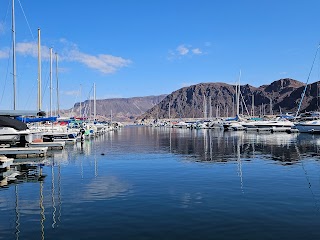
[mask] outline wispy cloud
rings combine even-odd
[[[288,73],[284,71],[285,72],[281,72],[278,74],[283,75],[287,75]]]
[[[38,47],[36,43],[32,42],[22,42],[16,44],[16,53],[25,56],[30,56],[36,58],[38,55]],[[49,58],[49,49],[45,46],[41,46],[41,56],[46,59]]]
[[[8,48],[3,48],[5,49],[1,49],[0,52],[0,59],[4,58],[8,58],[10,53],[10,49]]]
[[[66,60],[75,62],[79,62],[85,65],[90,68],[95,69],[101,72],[106,74],[111,73],[113,73],[117,71],[117,69],[128,66],[131,62],[132,61],[123,58],[106,54],[100,54],[96,56],[91,55],[84,53],[83,53],[76,49],[76,50],[69,51],[67,56],[64,56]]]
[[[198,47],[194,47],[190,45],[185,44],[181,44],[174,50],[169,50],[169,54],[168,59],[171,60],[184,57],[191,57],[195,55],[202,55],[203,53],[203,51]]]
[[[80,90],[74,90],[70,91],[64,91],[60,92],[64,95],[73,96],[79,96],[80,94]]]
[[[107,54],[101,54],[93,55],[86,53],[80,51],[76,44],[70,42],[65,39],[60,39],[59,42],[62,50],[58,53],[59,61],[77,62],[82,64],[89,68],[96,70],[104,74],[108,74],[116,72],[119,69],[127,66],[131,64],[131,60],[120,57]],[[33,42],[21,42],[16,44],[16,53],[26,57],[30,56],[31,57],[36,58],[38,55],[38,47],[37,43]],[[46,46],[41,46],[41,56],[43,60],[49,60],[50,56],[50,48]],[[0,50],[0,58],[8,58],[10,49],[4,48]]]
[[[188,47],[184,45],[181,45],[177,47],[176,50],[179,55],[187,55],[189,52],[190,51]]]
[[[192,50],[193,54],[198,55],[202,54],[202,52],[199,48],[195,48],[193,49]]]

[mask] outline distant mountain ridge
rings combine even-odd
[[[217,82],[215,83],[202,83],[182,88],[166,96],[158,105],[153,107],[139,117],[139,119],[169,118],[169,113],[171,118],[185,118],[210,116],[215,117],[235,116],[235,85]],[[268,85],[263,85],[259,87],[254,87],[250,85],[241,85],[241,96],[240,113],[247,114],[252,114],[252,101],[254,98],[254,115],[267,114],[276,114],[288,112],[296,112],[301,99],[301,95],[305,87],[304,83],[290,78],[286,78],[275,81]],[[319,103],[319,82],[315,82],[307,86],[305,97],[301,105],[301,112],[317,110]]]
[[[162,94],[164,95],[154,96],[139,97],[125,98],[101,99],[96,99],[96,114],[98,119],[105,120],[110,120],[112,115],[112,120],[117,121],[127,121],[131,122],[135,120],[135,118],[146,112],[146,111],[159,103],[167,94]],[[81,103],[81,111],[84,116],[88,116],[93,114],[93,100],[87,100]],[[64,115],[80,116],[80,103],[78,102],[70,109],[64,111]]]
[[[136,120],[147,119],[168,118],[170,114],[170,118],[190,118],[194,117],[198,118],[206,116],[219,117],[235,116],[235,85],[218,82],[213,83],[202,83],[179,89],[167,95],[125,98],[103,99],[98,99],[96,102],[97,110],[96,114],[98,119],[103,120],[110,120],[112,111],[112,119],[116,121],[132,122]],[[269,114],[276,114],[288,112],[296,112],[304,90],[305,84],[299,81],[288,78],[284,78],[273,82],[268,85],[263,85],[259,87],[254,87],[248,84],[241,86],[241,95],[240,113],[247,114],[252,114],[252,101],[254,98],[254,115]],[[305,97],[301,105],[301,112],[318,110],[319,106],[320,82],[315,82],[307,85]],[[93,100],[88,100],[81,103],[82,112],[84,116],[93,115]],[[78,101],[70,110],[65,110],[63,115],[75,116],[79,116],[80,104]]]

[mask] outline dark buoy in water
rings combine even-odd
[[[106,155],[103,153],[101,153],[101,155]]]

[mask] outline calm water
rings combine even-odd
[[[241,132],[224,132],[212,130],[190,130],[140,127],[127,127],[116,132],[112,132],[81,145],[69,146],[64,150],[55,152],[46,159],[44,166],[38,168],[46,176],[43,181],[31,180],[9,185],[7,189],[0,189],[0,239],[155,239],[202,239],[320,239],[320,167],[319,163],[320,136],[297,134],[257,134]]]

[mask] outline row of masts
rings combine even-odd
[[[16,75],[17,77],[16,70],[16,42],[15,19],[15,0],[12,0],[12,41],[13,73],[13,110],[17,110],[17,84]],[[40,29],[38,29],[38,78],[37,101],[37,110],[40,111],[42,110],[42,88],[41,59],[41,36]],[[53,63],[52,58],[53,52],[53,48],[50,48],[50,107],[49,111],[51,116],[53,116],[53,96],[52,92],[53,88],[53,80],[52,75]],[[59,85],[58,72],[58,55],[59,54],[55,53],[56,65],[56,87],[57,109],[57,114],[60,115]]]
[[[251,103],[251,108],[247,106],[243,97],[240,90],[240,84],[235,86],[235,93],[232,98],[232,108],[230,112],[230,105],[226,105],[216,104],[212,105],[212,98],[209,96],[203,95],[203,119],[213,118],[214,114],[213,108],[215,108],[215,118],[222,117],[229,117],[229,113],[231,116],[242,115],[252,116],[253,117],[258,115],[263,116],[268,115],[266,114],[272,115],[274,114],[273,107],[272,98],[269,98],[270,102],[268,105],[263,103],[258,107],[259,109],[257,113],[255,107],[256,109],[254,95],[253,93],[251,97],[252,98]],[[171,109],[172,105],[170,100],[168,104],[168,117],[170,120],[172,116]],[[179,107],[177,112],[179,116],[183,115],[180,111],[181,107]],[[159,105],[157,108],[157,119],[159,119]],[[195,113],[194,110],[192,114],[191,118],[195,118]],[[280,107],[280,115],[281,113],[281,109]],[[224,112],[221,111],[224,110]],[[241,102],[240,100],[241,97]]]
[[[93,87],[93,112],[94,110],[93,116],[94,122],[96,119],[96,86],[94,82]],[[82,85],[80,85],[80,94],[79,109],[79,114],[80,118],[81,118],[85,117],[83,116],[82,105]]]

